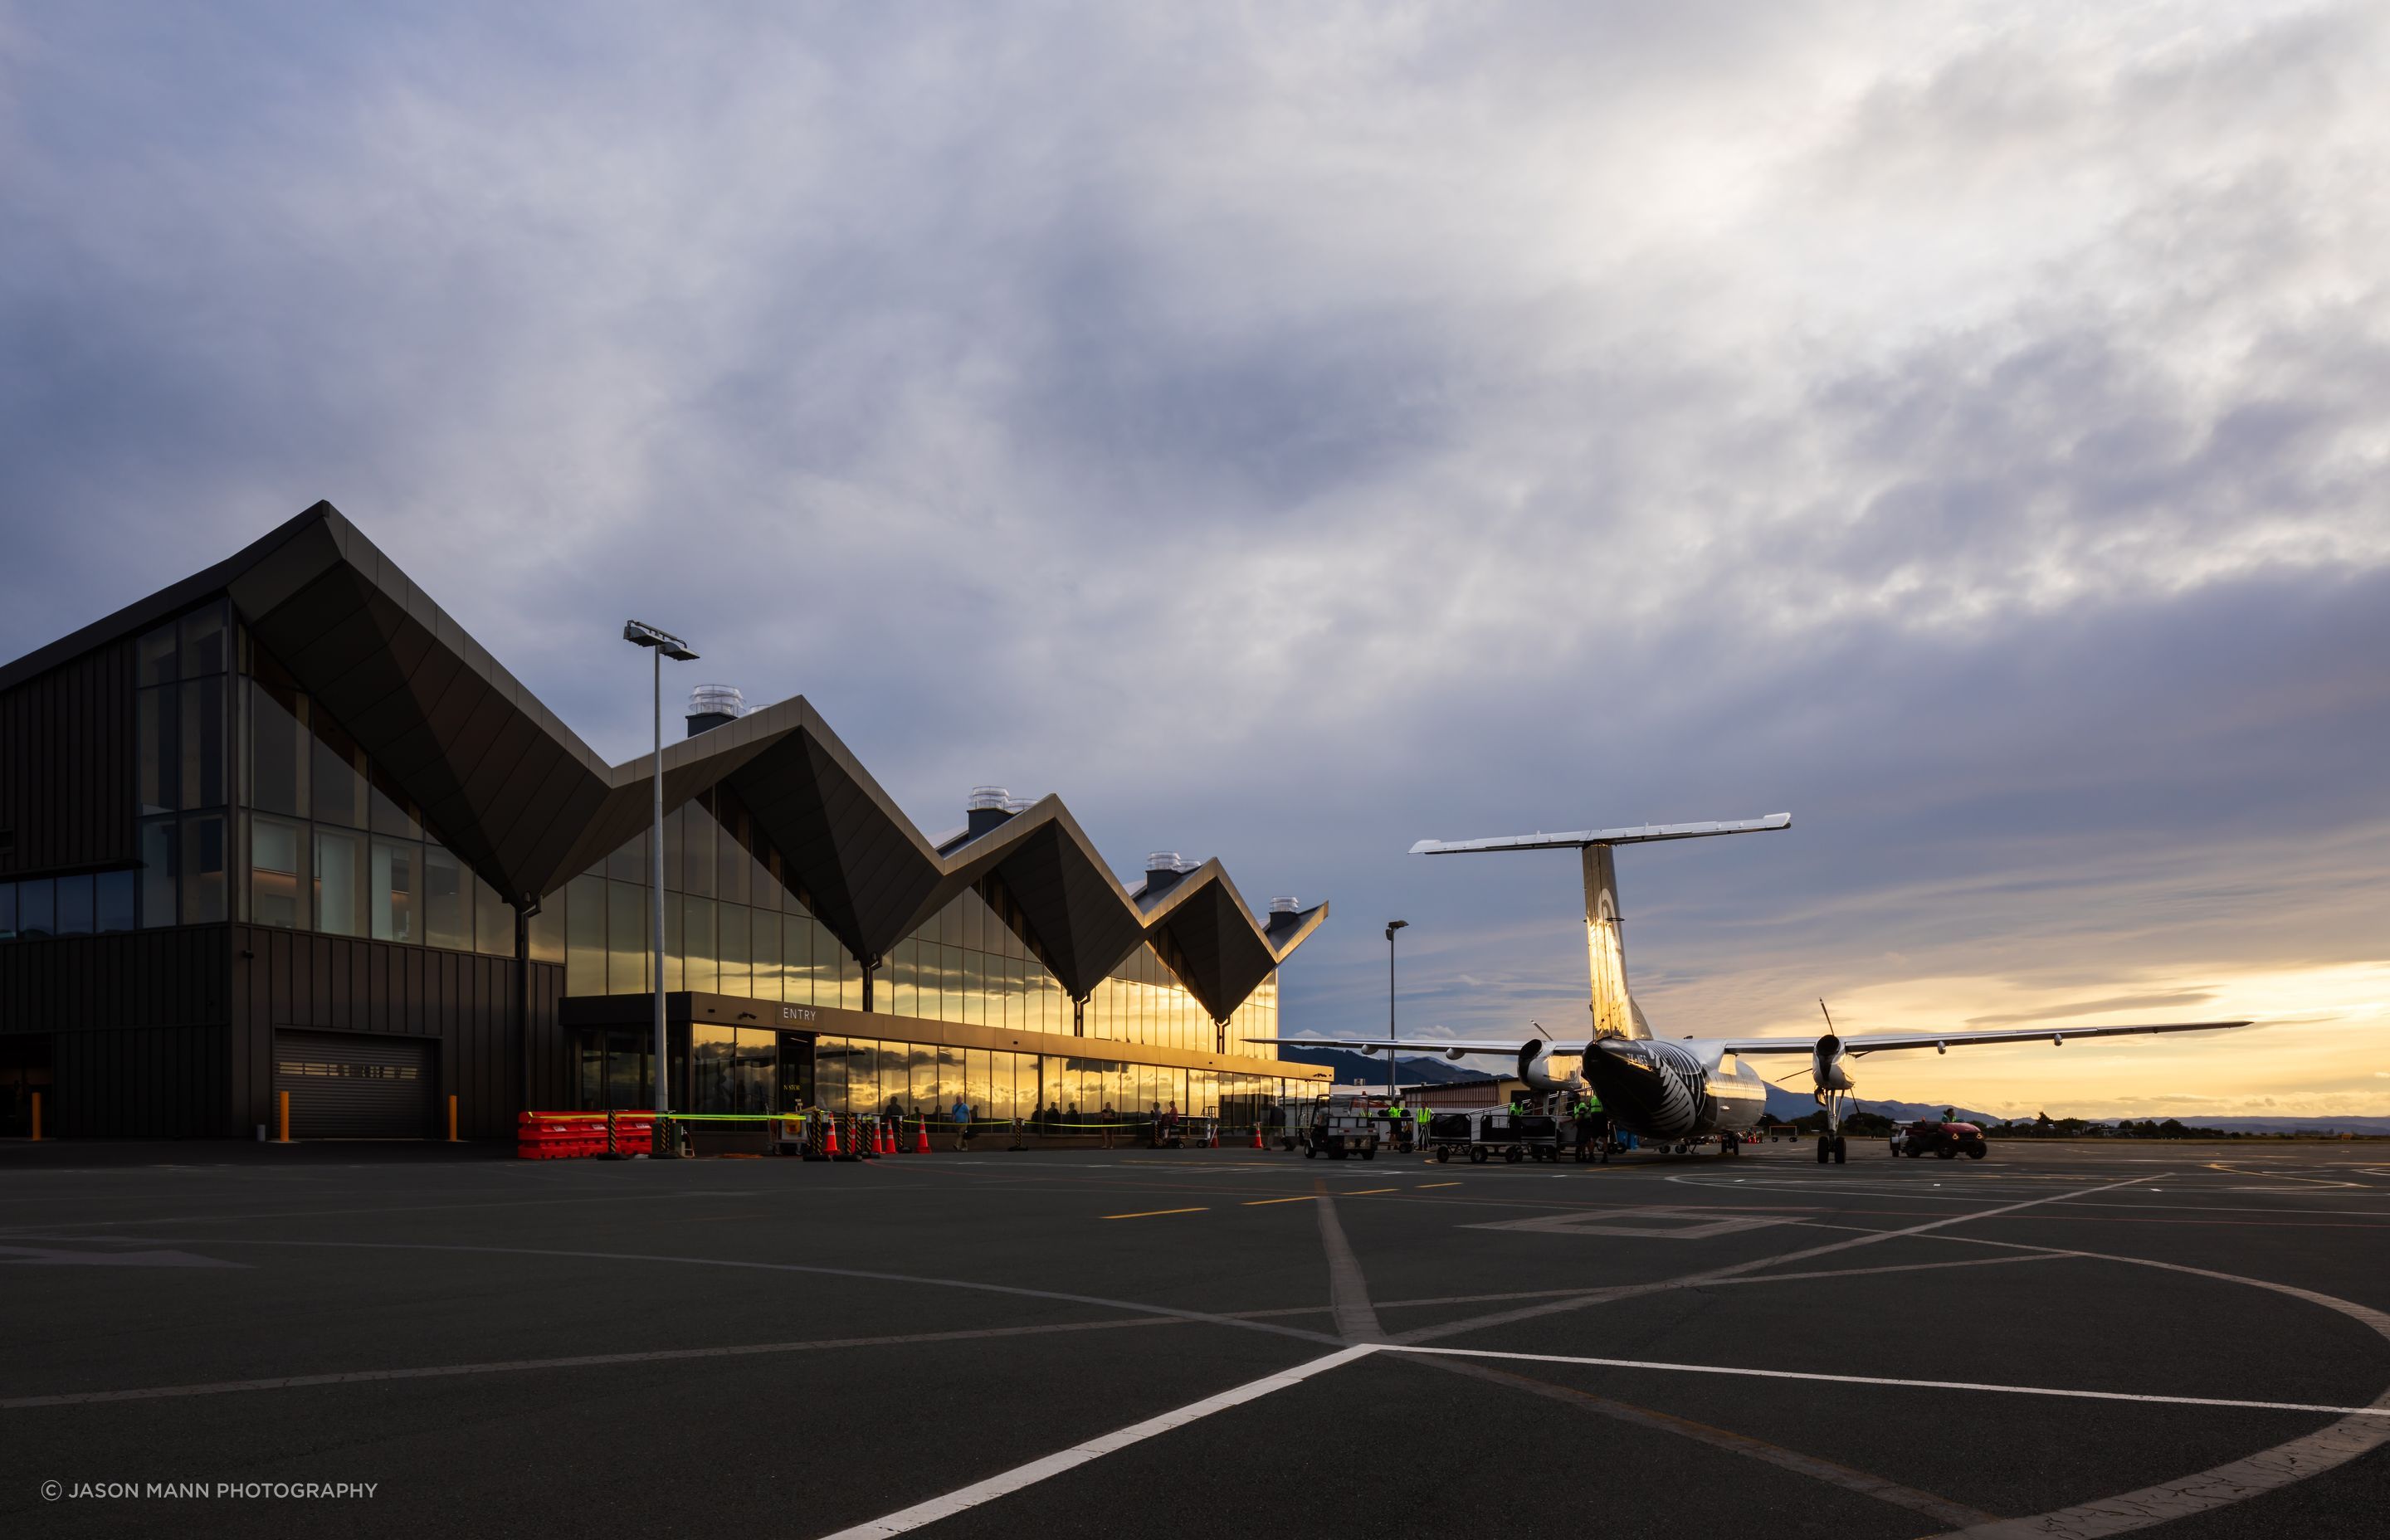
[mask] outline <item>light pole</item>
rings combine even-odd
[[[623,639],[653,651],[654,760],[652,767],[653,825],[650,854],[653,1017],[652,1101],[658,1123],[651,1147],[654,1158],[665,1158],[669,1143],[676,1155],[676,1143],[668,1140],[662,1124],[668,1109],[668,1053],[665,991],[665,950],[662,797],[661,662],[668,657],[675,661],[695,661],[699,655],[679,637],[635,620],[624,622]]]
[[[1390,1109],[1397,1095],[1394,1040],[1395,1036],[1395,932],[1408,926],[1407,920],[1394,919],[1387,923],[1384,933],[1389,944],[1389,1017],[1388,1044],[1389,1072],[1388,1097]]]

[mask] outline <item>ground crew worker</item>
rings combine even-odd
[[[951,1110],[952,1120],[956,1126],[956,1149],[958,1152],[967,1149],[970,1132],[971,1108],[959,1094]]]

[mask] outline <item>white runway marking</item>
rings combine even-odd
[[[1266,1395],[1381,1350],[1379,1344],[1361,1344],[1279,1371],[1150,1419],[1081,1444],[935,1498],[826,1536],[823,1540],[870,1540],[903,1534],[1026,1487],[1156,1435]]]
[[[1444,1348],[1397,1343],[1386,1346],[1388,1352],[1726,1376],[1839,1383],[1884,1387],[1951,1390],[2092,1400],[2389,1418],[2390,1406],[2361,1407],[2302,1403],[2214,1398],[2010,1385],[1995,1383],[1881,1377],[1476,1349]]]

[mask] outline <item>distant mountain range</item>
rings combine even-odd
[[[2300,1117],[2214,1117],[2193,1113],[2171,1114],[2186,1125],[2226,1132],[2281,1134],[2309,1132],[2390,1136],[2390,1117],[2348,1115]],[[1948,1104],[1854,1099],[1850,1110],[1870,1112],[1901,1122],[1940,1118]],[[1818,1110],[1816,1103],[1808,1094],[1781,1087],[1768,1089],[1767,1110],[1780,1119],[1793,1120]],[[1959,1107],[1957,1119],[1982,1124],[2006,1122],[2005,1116]],[[2124,1120],[2104,1116],[2085,1121],[2112,1123]],[[2150,1120],[2164,1122],[2169,1114],[2161,1112],[2144,1115]],[[2067,1116],[2062,1108],[2051,1115]]]
[[[1279,1056],[1284,1059],[1332,1068],[1335,1084],[1384,1086],[1388,1077],[1387,1060],[1343,1049],[1289,1048],[1280,1049]],[[1489,1072],[1438,1058],[1407,1057],[1395,1060],[1394,1071],[1398,1084],[1440,1084],[1488,1078]]]

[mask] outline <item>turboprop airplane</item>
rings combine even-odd
[[[1831,1028],[1820,1037],[1656,1038],[1627,987],[1613,852],[1617,846],[1787,829],[1792,815],[1782,813],[1754,819],[1598,829],[1456,841],[1420,841],[1410,849],[1413,855],[1572,849],[1581,852],[1590,981],[1591,1033],[1581,1049],[1540,1033],[1523,1041],[1376,1038],[1372,1039],[1276,1038],[1279,1046],[1356,1049],[1366,1054],[1497,1055],[1514,1059],[1518,1077],[1535,1091],[1569,1090],[1575,1077],[1555,1069],[1554,1059],[1582,1054],[1582,1076],[1618,1128],[1681,1151],[1715,1137],[1723,1154],[1739,1152],[1741,1133],[1756,1125],[1764,1108],[1767,1083],[1746,1059],[1805,1053],[1815,1098],[1826,1114],[1826,1132],[1818,1142],[1818,1161],[1843,1163],[1848,1151],[1841,1123],[1855,1084],[1846,1061],[1872,1053],[2044,1040],[2062,1046],[2068,1039],[2229,1029],[2251,1025],[2247,1020],[2174,1022],[2117,1026],[1840,1034]]]

